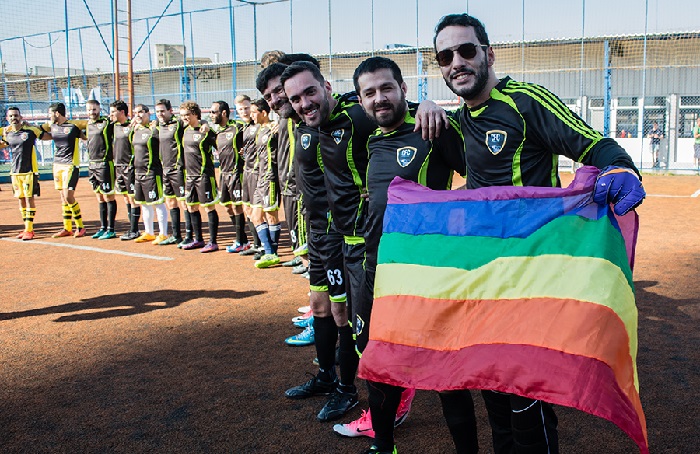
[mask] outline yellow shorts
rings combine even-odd
[[[60,164],[54,163],[53,170],[55,189],[60,190],[75,190],[79,176],[79,168],[71,164]]]
[[[16,198],[29,198],[39,196],[39,185],[38,176],[31,172],[27,173],[17,174],[11,174],[13,193]]]

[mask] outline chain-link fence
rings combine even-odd
[[[150,105],[165,97],[174,103],[193,98],[205,109],[216,99],[231,101],[237,93],[259,98],[254,82],[263,51],[309,52],[321,61],[323,71],[337,93],[352,90],[352,74],[357,65],[370,55],[385,55],[399,63],[413,100],[432,99],[450,108],[460,102],[444,83],[434,59],[432,44],[434,26],[444,14],[467,11],[484,21],[495,51],[497,74],[542,84],[562,98],[575,111],[605,135],[617,138],[643,169],[651,167],[650,139],[646,137],[655,121],[663,132],[661,165],[673,169],[694,169],[692,128],[700,114],[700,32],[681,28],[694,26],[685,11],[693,7],[690,1],[623,0],[614,9],[583,0],[563,3],[552,0],[507,0],[495,6],[489,2],[438,0],[356,0],[350,3],[337,0],[207,0],[161,0],[128,4],[127,0],[69,0],[49,3],[39,16],[31,15],[6,22],[0,33],[0,109],[3,120],[7,106],[18,106],[28,121],[43,122],[50,103],[65,102],[71,117],[84,117],[86,99],[100,99],[103,108],[117,98]],[[51,143],[42,143],[39,157],[45,163],[51,162]],[[129,99],[128,55],[133,61],[133,100]],[[0,162],[10,158],[0,150]],[[117,83],[114,76],[117,67],[120,75]]]

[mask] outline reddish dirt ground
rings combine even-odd
[[[128,242],[48,237],[60,228],[60,202],[51,182],[42,182],[42,197],[38,200],[37,239],[26,243],[11,240],[22,228],[16,200],[11,197],[10,184],[0,184],[0,247],[2,262],[0,313],[0,453],[78,452],[123,453],[150,452],[185,453],[203,452],[254,453],[356,453],[369,446],[369,438],[342,439],[314,417],[324,400],[289,401],[282,391],[307,379],[306,372],[313,372],[314,347],[287,348],[282,339],[298,331],[289,321],[307,301],[308,281],[290,274],[289,268],[254,270],[251,259],[220,252],[209,254]],[[700,298],[698,237],[700,232],[700,198],[689,197],[700,188],[700,176],[645,176],[649,197],[639,209],[641,225],[634,278],[639,309],[639,370],[642,402],[646,413],[651,451],[657,453],[697,453],[700,376]],[[579,411],[558,407],[562,453],[637,453],[635,445],[613,424]],[[396,432],[400,453],[453,453],[436,393],[419,391],[409,418]],[[77,196],[90,234],[97,230],[97,203],[83,178]],[[475,394],[482,452],[492,452],[488,425],[481,398]],[[51,246],[58,244],[143,254],[147,257],[103,253],[99,251]],[[231,243],[231,228],[222,209],[221,245]],[[344,421],[355,419],[366,404],[366,389],[361,385],[361,403]],[[126,230],[124,210],[120,200],[118,231]],[[285,238],[282,259],[292,257]]]

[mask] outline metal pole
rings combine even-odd
[[[113,42],[114,64],[114,96],[115,100],[121,99],[120,71],[119,56],[119,42],[118,19],[118,0],[113,0],[113,10],[112,14],[113,26]]]
[[[643,42],[643,60],[642,83],[642,102],[640,123],[641,127],[639,132],[640,142],[640,168],[644,167],[643,166],[644,141],[645,125],[646,87],[647,47],[648,20],[648,0],[645,0],[645,26]],[[655,157],[652,156],[652,162]]]
[[[129,112],[133,117],[134,99],[134,87],[133,60],[132,37],[131,5],[131,0],[127,0],[127,39],[128,59],[127,64],[128,76]]]
[[[156,98],[155,100],[154,85],[153,67],[152,62],[152,55],[150,39],[150,32],[147,39],[148,43],[149,70],[152,102],[155,106]],[[146,19],[146,28],[147,32],[150,30],[149,21],[150,20]]]
[[[610,115],[611,93],[611,63],[610,42],[606,39],[604,42],[604,84],[605,82],[604,90],[604,114],[603,137],[609,137],[610,133]]]
[[[585,120],[586,118],[584,114],[586,107],[583,103],[584,89],[584,67],[585,59],[584,61],[585,49],[585,0],[582,0],[582,15],[581,38],[580,63],[579,91],[580,107],[579,115]]]
[[[191,51],[190,51],[192,58],[192,77],[194,90],[193,93],[193,98],[196,99],[197,97],[197,79],[195,61],[194,50],[193,31],[192,14],[190,11],[189,15],[190,23],[190,33]]]
[[[328,0],[328,17],[329,39],[329,79],[332,80],[332,32],[331,9],[331,0]]]
[[[258,58],[257,39],[257,5],[253,3],[253,13],[254,25],[253,23],[254,29],[254,58],[257,62]],[[257,64],[256,67],[257,68]],[[257,69],[256,70],[257,73]]]
[[[183,74],[181,84],[181,91],[180,95],[181,101],[185,101],[185,97],[189,98],[189,78],[187,68],[187,63],[185,41],[185,24],[184,17],[183,0],[180,0],[180,9],[181,27],[181,31],[183,51]]]
[[[374,0],[372,0],[371,3],[371,44],[372,56],[375,56],[375,33],[374,12]]]
[[[30,74],[29,71],[27,59],[26,42],[24,38],[22,38],[23,49],[25,61],[26,84],[30,113],[31,111],[33,115],[33,108],[31,92]]]
[[[525,45],[525,0],[522,0],[522,13],[521,17],[522,19],[522,23],[521,28],[522,26],[521,47],[521,80],[524,80],[525,76],[524,77],[525,65],[524,63],[525,59],[524,47]]]
[[[67,0],[64,0],[64,13],[65,23],[66,45],[66,52],[67,74],[67,92],[69,101],[68,104],[68,117],[72,119],[72,95],[71,88],[70,65],[70,52],[69,39],[68,16],[68,9]]]
[[[293,54],[294,51],[293,44],[293,0],[289,0],[290,12],[290,50]]]
[[[88,85],[86,73],[85,71],[84,60],[83,44],[81,31],[82,30],[78,29],[79,43],[81,58],[81,62],[82,74],[83,84],[86,90],[87,90]]]
[[[235,96],[237,86],[236,53],[235,25],[234,9],[233,9],[231,0],[229,0],[230,29],[231,42],[232,56],[232,94]]]
[[[52,84],[52,87],[56,85],[56,78],[55,63],[52,45],[52,37],[50,32],[48,33],[50,54],[52,67],[52,73],[54,80],[49,82]],[[49,95],[49,102],[53,101],[53,87],[51,91],[48,95]]]

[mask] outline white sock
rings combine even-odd
[[[157,216],[159,228],[159,234],[164,236],[168,236],[168,215],[167,210],[164,204],[156,204],[155,208]]]
[[[142,217],[144,225],[144,229],[146,234],[153,235],[154,231],[153,221],[154,215],[153,207],[151,205],[147,205],[143,204],[141,208],[142,208]]]

